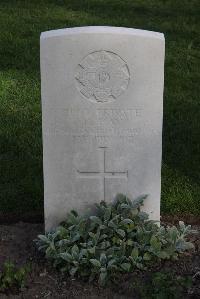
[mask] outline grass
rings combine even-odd
[[[137,28],[163,32],[166,38],[165,90],[164,105],[163,156],[162,183],[162,200],[161,205],[163,213],[192,213],[200,216],[200,104],[199,100],[200,90],[200,41],[199,37],[200,27],[200,0],[73,0],[1,0],[0,7],[0,138],[0,210],[4,212],[15,212],[20,213],[34,211],[42,211],[43,201],[41,121],[39,59],[39,36],[42,31],[67,27],[91,25],[110,25]]]

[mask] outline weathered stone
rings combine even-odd
[[[41,38],[41,67],[42,89],[43,136],[44,156],[44,179],[45,225],[47,231],[53,228],[66,217],[67,212],[74,208],[83,213],[94,203],[103,200],[111,201],[117,193],[123,193],[132,198],[145,194],[149,194],[143,209],[148,212],[151,218],[159,221],[160,213],[160,190],[161,168],[162,132],[163,88],[164,70],[164,35],[160,33],[125,28],[103,27],[83,27],[51,31],[42,33]]]

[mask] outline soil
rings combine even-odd
[[[195,243],[195,250],[191,253],[185,255],[175,262],[167,261],[154,266],[150,272],[143,272],[137,271],[129,275],[123,275],[117,285],[113,285],[105,289],[99,288],[95,283],[91,284],[62,276],[56,270],[51,268],[41,255],[38,254],[33,242],[37,235],[44,232],[43,224],[39,224],[20,222],[14,224],[0,225],[0,271],[2,269],[4,262],[10,260],[20,267],[31,262],[31,273],[28,275],[25,287],[23,290],[17,293],[14,289],[12,293],[6,294],[0,293],[0,298],[10,298],[8,299],[21,298],[27,299],[36,298],[67,298],[72,299],[76,298],[83,299],[93,299],[100,298],[104,299],[111,298],[115,299],[136,298],[140,298],[135,291],[133,285],[135,277],[140,277],[145,280],[152,271],[160,271],[164,269],[170,273],[173,269],[177,276],[188,276],[192,277],[193,283],[183,298],[200,298],[200,226],[198,221],[194,221],[193,228],[199,232],[189,238]],[[172,217],[163,217],[163,223],[176,223],[176,219],[172,219]]]

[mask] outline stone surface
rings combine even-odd
[[[161,168],[163,91],[164,71],[164,36],[160,33],[125,28],[105,27],[84,27],[57,30],[41,33],[41,67],[44,168],[44,186],[45,226],[47,231],[52,229],[65,218],[68,211],[76,209],[83,213],[94,203],[103,200],[111,201],[117,193],[123,193],[133,199],[143,194],[149,194],[144,207],[152,219],[159,220],[160,214],[160,192]]]

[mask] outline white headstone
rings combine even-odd
[[[149,194],[143,209],[149,213],[151,219],[160,220],[160,197],[162,134],[163,91],[164,71],[164,36],[160,33],[126,28],[104,27],[83,27],[57,30],[41,33],[41,65],[44,165],[44,185],[45,227],[47,231],[53,229],[58,223],[66,218],[66,215],[72,208],[84,213],[92,204],[103,200],[112,201],[117,193],[122,193],[133,199],[143,194]]]

